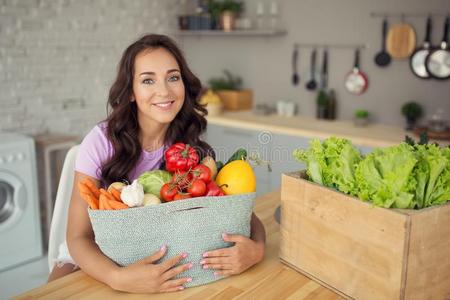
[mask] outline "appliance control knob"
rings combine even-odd
[[[25,155],[22,153],[18,153],[17,156],[17,160],[19,161],[23,161],[25,159]]]
[[[9,162],[13,162],[14,160],[14,156],[15,155],[11,154],[9,155],[8,155],[6,159],[8,163]]]
[[[5,163],[5,159],[2,157],[0,157],[0,164],[1,164]]]

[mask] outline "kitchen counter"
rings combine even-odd
[[[240,275],[233,276],[213,283],[173,293],[147,295],[127,294],[116,291],[88,276],[84,272],[79,271],[20,295],[15,299],[64,299],[70,297],[74,299],[107,299],[111,300],[116,298],[145,299],[307,299],[341,299],[340,296],[281,263],[278,258],[279,232],[279,225],[275,222],[273,214],[280,201],[280,192],[276,191],[257,197],[254,210],[264,224],[267,234],[267,243],[265,259],[260,263]]]
[[[420,139],[411,132],[408,132],[399,127],[390,126],[372,123],[364,127],[355,127],[351,121],[339,120],[320,120],[313,118],[302,116],[286,117],[275,114],[265,115],[257,115],[249,111],[241,111],[237,112],[228,112],[215,116],[208,116],[207,119],[210,124],[220,125],[239,128],[270,131],[270,132],[310,138],[327,138],[331,136],[336,136],[350,139],[354,144],[369,147],[386,147],[397,144],[404,141],[406,134],[416,140]],[[450,142],[440,140],[431,142],[436,142],[442,146],[448,146]]]

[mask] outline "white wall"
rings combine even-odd
[[[63,133],[84,134],[96,123],[105,118],[108,90],[114,78],[117,64],[124,49],[133,41],[146,32],[163,33],[177,26],[175,17],[178,13],[178,1],[136,0],[131,1],[119,0],[0,0],[0,131],[15,131],[32,134],[46,131]]]
[[[343,86],[345,75],[351,68],[353,63],[353,50],[330,49],[329,86],[336,89],[339,103],[338,118],[351,119],[356,108],[366,108],[372,113],[375,120],[389,124],[404,124],[399,110],[403,103],[412,100],[422,103],[428,117],[438,108],[446,109],[447,117],[450,113],[450,79],[444,82],[420,80],[411,73],[408,61],[395,60],[385,70],[374,65],[373,58],[381,47],[381,18],[370,18],[370,12],[441,13],[450,13],[450,1],[445,0],[299,0],[279,0],[282,19],[289,34],[279,37],[183,37],[183,42],[193,68],[203,81],[220,74],[224,67],[242,76],[246,86],[254,90],[257,102],[273,102],[286,99],[295,101],[300,106],[300,115],[315,115],[315,94],[306,90],[304,86],[309,76],[310,48],[300,49],[300,86],[294,87],[291,83],[291,63],[292,47],[295,42],[312,43],[366,44],[369,48],[362,52],[361,67],[368,74],[370,81],[369,91],[359,97],[348,93]],[[418,43],[424,40],[425,18],[407,18],[406,21],[412,24],[416,30]],[[435,17],[434,22],[433,42],[436,43],[442,39],[444,17]],[[256,2],[268,3],[268,0],[246,1],[248,14],[253,16],[256,9]],[[389,20],[391,24],[401,21],[394,18]]]

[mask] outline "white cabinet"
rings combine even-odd
[[[283,173],[301,170],[306,168],[306,165],[294,159],[292,155],[293,151],[298,148],[302,148],[307,149],[309,142],[310,138],[278,134],[273,134],[273,139],[271,154],[272,171],[271,176],[271,190],[279,189],[281,185],[281,177]]]
[[[259,153],[262,159],[267,160],[269,157],[272,142],[270,133],[263,131],[250,130],[209,124],[206,131],[205,140],[214,148],[216,155],[216,160],[221,161],[225,163],[237,149],[242,148],[246,149],[249,154],[253,152]],[[263,165],[264,166],[255,166],[254,169],[257,181],[257,194],[263,194],[272,190],[270,184],[270,174],[267,169],[267,167]]]
[[[257,180],[257,194],[262,194],[274,190],[279,189],[281,185],[281,177],[283,173],[302,170],[306,168],[305,164],[295,160],[292,155],[293,151],[298,148],[308,149],[310,137],[302,137],[280,134],[262,130],[250,130],[218,125],[209,124],[206,135],[206,141],[212,146],[216,153],[216,159],[225,162],[237,149],[242,148],[246,149],[249,154],[255,151],[258,152],[263,160],[270,161],[272,168],[272,172],[268,172],[266,165],[254,167]],[[354,145],[361,150],[362,154],[367,154],[373,149],[366,146]]]

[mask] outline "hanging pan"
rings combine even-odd
[[[376,65],[383,67],[388,66],[391,62],[391,57],[387,51],[386,50],[386,38],[388,27],[388,23],[386,17],[383,21],[382,28],[382,47],[381,51],[377,53],[374,59]]]
[[[351,93],[357,95],[359,95],[363,93],[367,90],[368,86],[368,78],[366,74],[362,71],[361,72],[359,64],[360,56],[360,50],[356,48],[355,55],[354,68],[351,70],[346,77],[345,84],[346,89]]]
[[[450,78],[450,49],[448,43],[448,35],[449,21],[449,17],[447,17],[444,24],[444,33],[442,41],[440,47],[433,50],[429,54],[426,59],[426,69],[431,76],[436,79],[443,80]]]
[[[428,79],[431,77],[426,68],[426,58],[430,53],[432,48],[430,43],[431,39],[431,35],[432,23],[431,17],[428,16],[426,24],[426,34],[425,39],[422,45],[416,49],[410,58],[410,67],[414,75],[422,79]]]

